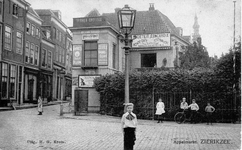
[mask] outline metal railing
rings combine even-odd
[[[179,110],[180,103],[183,97],[186,97],[188,104],[191,104],[192,99],[196,99],[196,101],[200,108],[199,112],[205,116],[205,108],[208,101],[214,106],[216,110],[213,115],[213,119],[217,122],[232,122],[241,121],[240,117],[241,111],[240,107],[241,103],[239,97],[238,98],[237,107],[234,106],[233,101],[229,100],[234,97],[233,95],[225,93],[223,99],[217,97],[216,93],[211,93],[191,92],[193,91],[187,92],[157,92],[141,92],[137,93],[131,92],[130,97],[130,102],[135,103],[134,111],[139,119],[156,119],[155,113],[156,109],[156,104],[159,98],[161,97],[165,105],[165,109],[166,113],[163,114],[164,119],[172,121],[174,120],[174,116]],[[101,106],[102,113],[114,116],[121,116],[124,112],[124,105],[116,105],[106,104]],[[120,101],[124,100],[116,98]]]

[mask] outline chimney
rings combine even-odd
[[[122,9],[120,8],[115,8],[115,13],[116,13],[120,10]]]
[[[55,14],[57,18],[61,20],[61,12],[58,10],[52,10],[54,14]]]
[[[154,5],[154,3],[150,3],[149,11],[155,10]]]
[[[183,36],[183,29],[181,27],[177,27],[177,30],[179,34],[179,36]]]

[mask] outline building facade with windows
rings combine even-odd
[[[1,78],[1,82],[0,95],[1,99],[0,102],[0,106],[7,106],[13,103],[18,103],[20,104],[23,99],[22,95],[24,88],[24,71],[23,73],[24,67],[24,51],[23,46],[24,48],[25,30],[26,16],[27,10],[30,4],[25,1],[21,0],[11,0],[7,1],[0,1],[1,9],[0,11],[2,24],[1,25],[1,37],[3,37],[1,45],[1,73],[0,71]]]
[[[192,44],[183,37],[183,32],[181,27],[175,27],[175,26],[168,17],[163,14],[158,10],[155,11],[154,4],[150,4],[149,11],[137,11],[136,14],[135,25],[133,30],[131,34],[133,40],[132,43],[132,47],[130,51],[130,70],[137,70],[159,68],[164,67],[169,68],[173,68],[180,65],[179,58],[179,54],[184,51],[187,45]],[[118,29],[117,12],[120,8],[116,8],[114,13],[105,13],[102,15],[106,16],[108,21]]]
[[[66,46],[67,34],[68,27],[61,21],[61,13],[59,10],[41,9],[37,9],[39,10],[35,10],[43,21],[42,27],[44,31],[45,36],[52,41],[55,45],[55,51],[53,54],[53,93],[52,98],[56,100],[65,100],[66,98],[65,91],[68,90],[68,86],[66,86],[66,83],[69,82],[70,76],[69,78],[68,73],[66,70],[66,57],[68,53],[68,51]]]
[[[75,104],[76,112],[98,111],[100,106],[98,94],[92,86],[93,84],[93,78],[100,76],[98,75],[111,74],[120,71],[124,71],[124,51],[121,47],[125,44],[121,42],[122,37],[119,33],[119,27],[118,25],[117,12],[121,9],[117,8],[114,13],[103,13],[102,15],[95,9],[88,13],[85,17],[73,19],[73,27],[70,28],[73,34],[73,72],[72,70],[73,78],[73,104]],[[179,56],[187,46],[191,43],[184,38],[182,34],[182,28],[178,27],[178,28],[171,22],[169,18],[154,8],[154,4],[150,4],[150,7],[148,11],[137,11],[136,14],[135,25],[130,35],[132,39],[129,64],[130,70],[138,70],[160,68],[173,68],[180,65]]]
[[[39,76],[39,90],[40,94],[45,101],[49,101],[53,100],[53,62],[53,55],[55,51],[55,45],[51,40],[46,38],[45,35],[43,35],[41,41],[40,62],[40,66],[39,64],[40,69]]]
[[[99,111],[100,107],[99,95],[93,87],[93,82],[94,78],[103,75],[108,74],[112,74],[116,72],[120,72],[124,70],[124,50],[120,47],[124,46],[124,43],[121,43],[119,36],[119,29],[115,28],[107,21],[105,17],[100,15],[98,11],[95,9],[84,17],[78,18],[73,18],[73,27],[70,28],[73,34],[73,56],[72,79],[73,83],[72,88],[72,101],[76,108],[76,113],[87,112]]]
[[[65,79],[66,80],[65,85],[65,98],[69,100],[71,99],[72,95],[72,57],[73,59],[72,52],[72,37],[71,33],[72,34],[70,30],[68,28],[67,32],[66,45],[66,61],[65,66],[66,70]]]
[[[38,15],[33,9],[34,8],[29,7],[26,19],[25,46],[24,60],[25,64],[24,71],[24,88],[23,99],[23,103],[37,103],[38,95],[40,95],[39,90],[39,71],[40,73],[39,66],[40,49],[41,37],[41,29],[42,21],[40,17]]]

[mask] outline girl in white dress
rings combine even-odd
[[[164,103],[163,103],[161,98],[159,98],[159,101],[156,106],[156,113],[154,114],[158,115],[158,123],[162,122],[162,114],[165,113],[165,109],[164,111],[165,106]]]

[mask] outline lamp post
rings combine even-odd
[[[119,27],[121,31],[124,35],[124,39],[125,45],[123,48],[125,49],[125,104],[128,103],[129,103],[129,54],[130,46],[128,46],[129,42],[130,41],[128,36],[131,32],[134,27],[136,12],[137,11],[131,8],[127,5],[125,5],[122,9],[118,11],[117,16],[118,14],[118,21]]]

